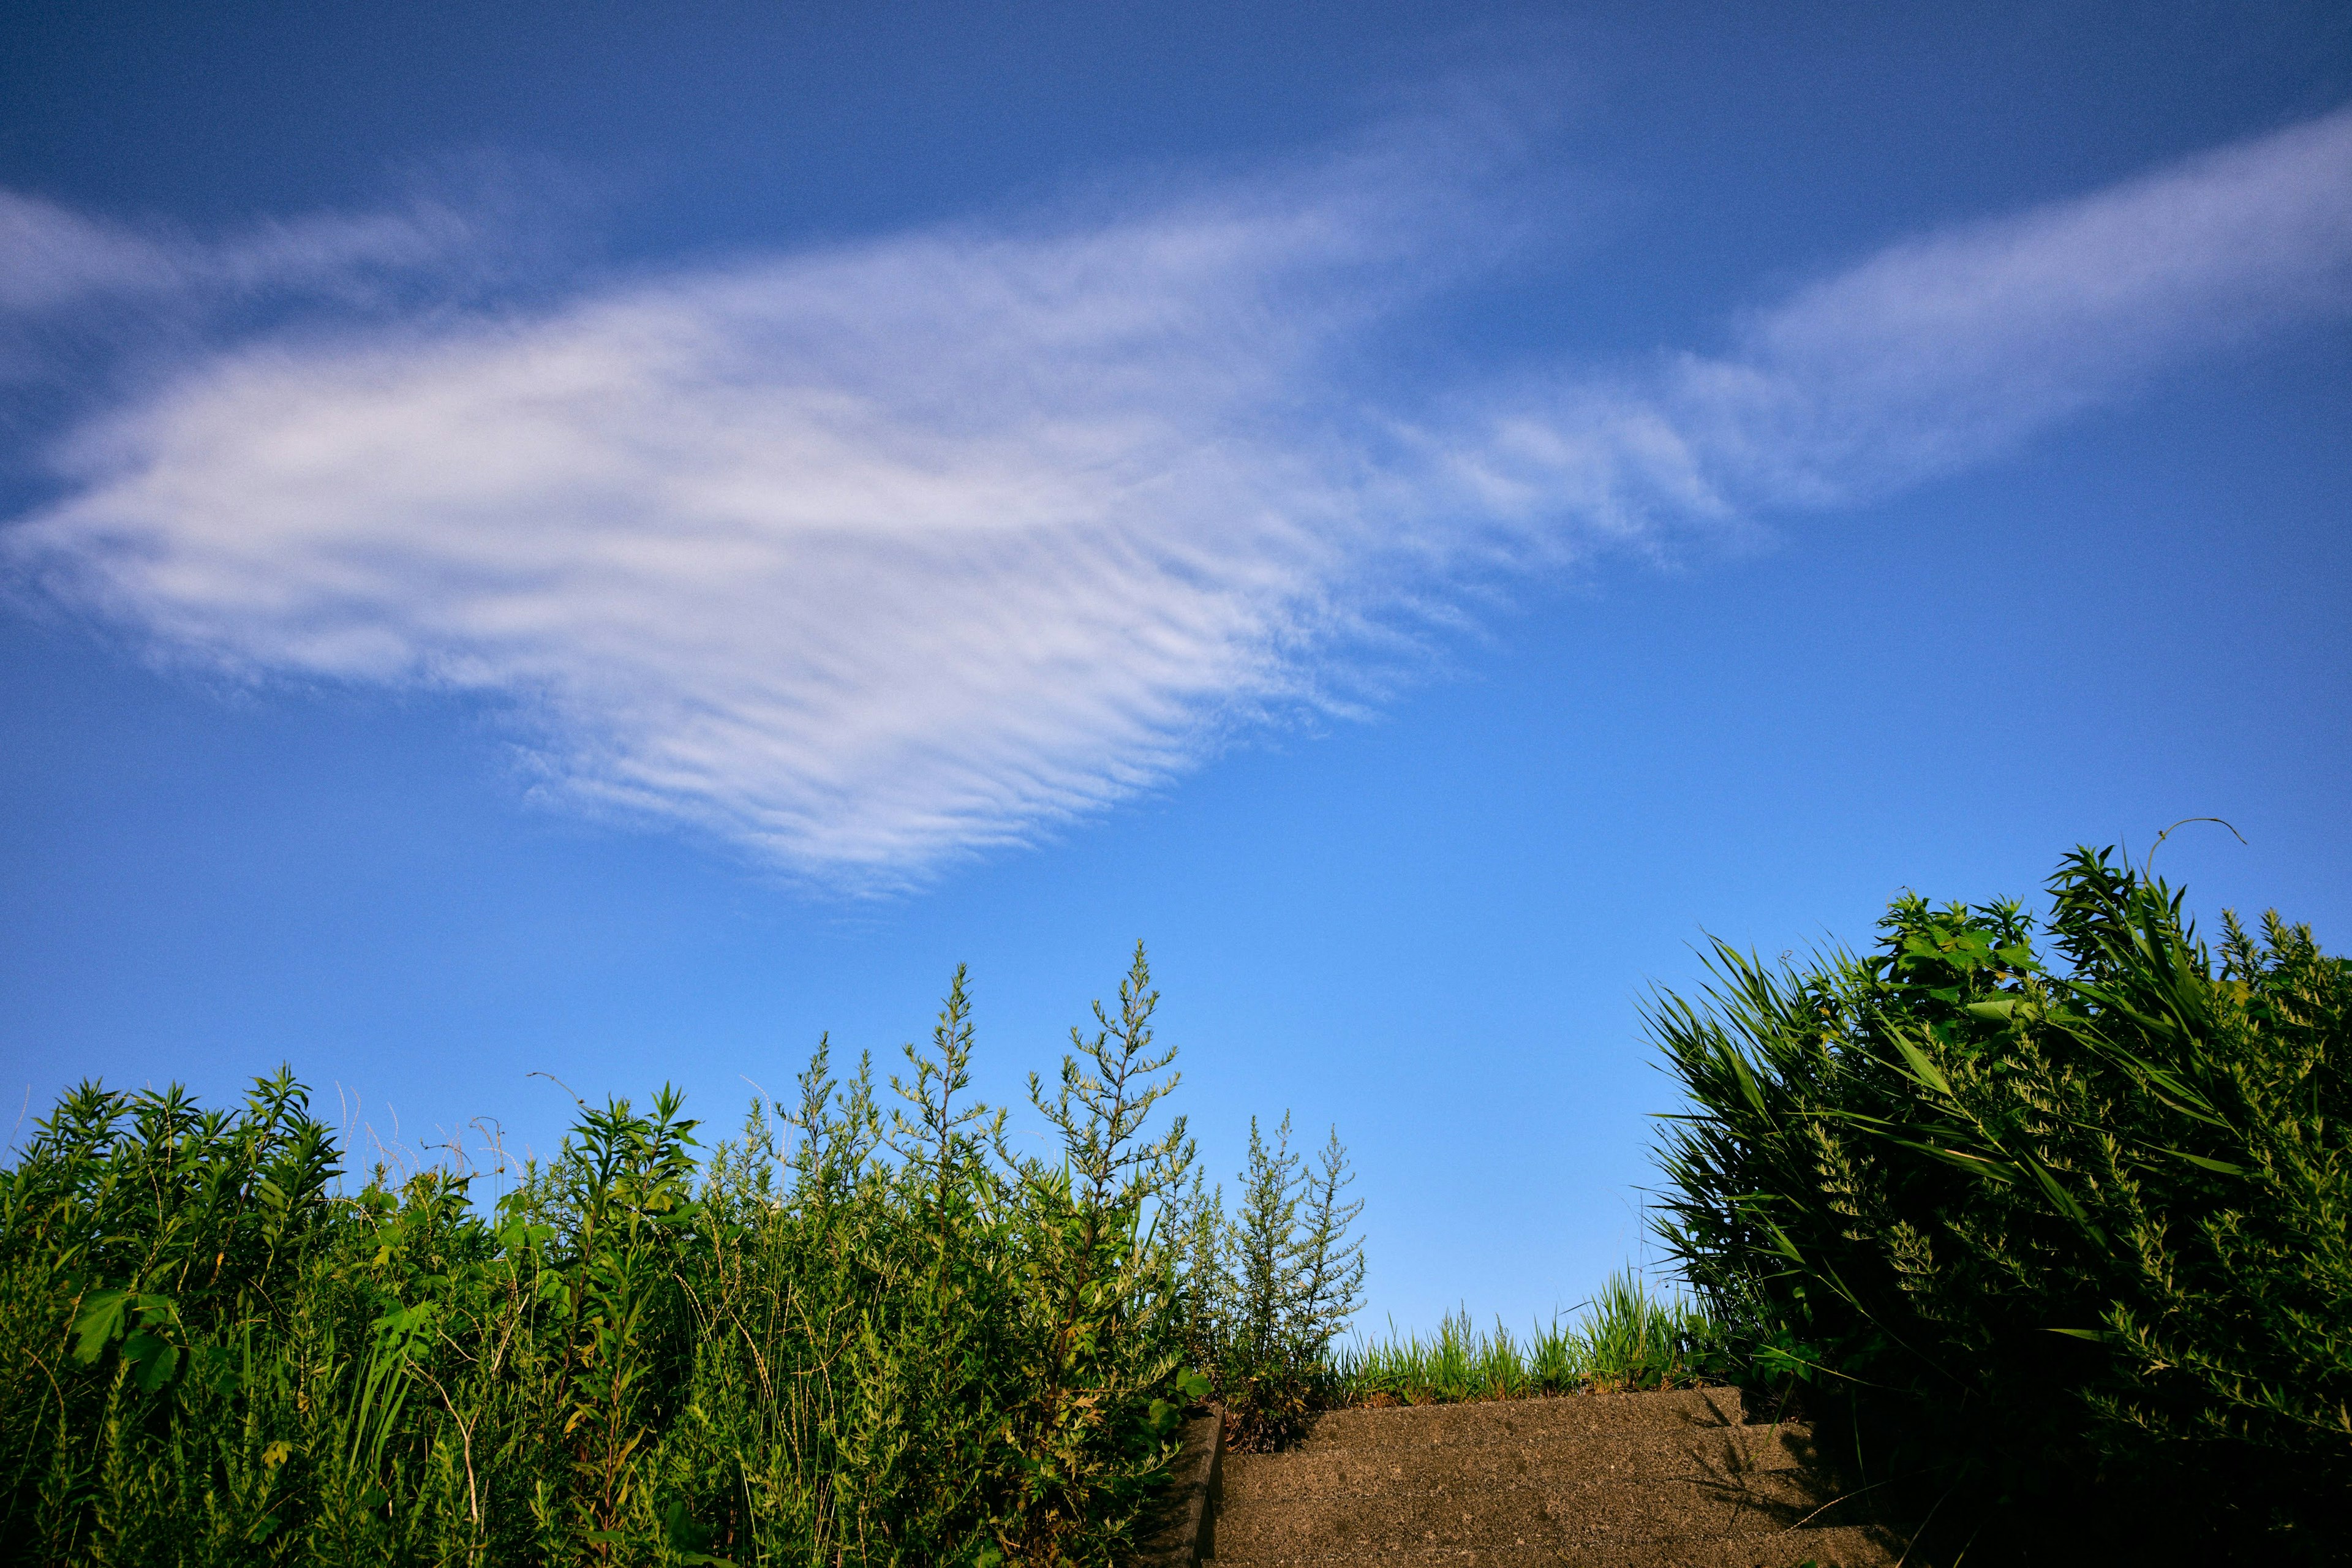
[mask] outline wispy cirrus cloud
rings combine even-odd
[[[1737,455],[1771,493],[1806,500],[1880,493],[2000,452],[2054,422],[2125,390],[2165,364],[2291,323],[2342,315],[2352,298],[2352,115],[2342,112],[2253,142],[2220,150],[2083,197],[1898,244],[1752,317],[1727,360],[1686,363],[1675,392],[1696,427]]]
[[[1180,772],[1235,724],[1326,696],[1363,630],[1403,597],[1443,599],[1454,574],[1513,553],[1566,554],[1788,505],[1836,504],[1983,458],[2184,355],[2352,304],[2352,116],[2339,114],[2063,204],[1895,246],[1736,323],[1723,351],[1401,394],[1363,369],[1362,345],[1391,313],[1455,280],[1480,214],[1446,173],[1394,148],[1044,226],[961,226],[585,286],[560,303],[366,321],[219,344],[153,387],[86,419],[51,453],[59,495],[8,528],[5,555],[56,594],[229,670],[455,689],[508,698],[558,790],[580,800],[693,823],[794,870],[841,882],[886,882],[1097,807]],[[147,265],[50,208],[30,261],[0,260],[0,298],[41,307]],[[181,260],[177,289],[206,289],[205,265]]]
[[[1723,351],[1674,353],[1612,376],[1567,374],[1540,387],[1519,382],[1489,404],[1486,437],[1461,448],[1497,504],[1540,515],[1563,493],[1583,495],[1630,527],[1755,507],[1834,506],[1880,495],[1998,455],[2087,406],[2130,393],[2167,364],[2290,326],[2352,313],[2352,111],[2341,111],[2080,196],[1899,242],[1736,321]]]
[[[481,241],[480,234],[456,209],[434,203],[417,203],[400,212],[320,216],[257,224],[226,238],[200,240],[170,230],[148,229],[89,217],[34,196],[0,189],[0,313],[17,321],[127,300],[169,300],[184,304],[202,297],[314,289],[347,298],[373,279],[441,268]]]

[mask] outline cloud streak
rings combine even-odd
[[[347,298],[373,279],[440,267],[480,237],[458,214],[445,206],[421,203],[404,212],[350,216],[329,215],[259,225],[226,239],[206,243],[173,232],[151,232],[83,216],[38,198],[0,189],[0,312],[16,320],[129,299],[173,299],[314,289]]]
[[[693,823],[791,870],[841,883],[887,883],[1095,809],[1180,773],[1236,726],[1322,700],[1387,611],[1507,554],[1560,556],[1785,506],[1839,504],[1987,458],[2187,354],[2344,310],[2352,299],[2352,117],[2339,114],[2071,202],[1895,246],[1738,322],[1724,351],[1396,395],[1363,369],[1363,346],[1391,316],[1459,276],[1425,237],[1471,223],[1443,174],[1399,154],[1363,156],[1048,227],[951,228],[588,287],[557,306],[446,312],[231,342],[75,428],[51,455],[58,497],[10,526],[0,550],[52,593],[226,670],[482,692],[509,702],[556,792],[584,804]],[[101,289],[247,289],[267,275],[313,285],[406,253],[366,226],[191,259],[16,197],[0,214],[0,309],[61,310]]]

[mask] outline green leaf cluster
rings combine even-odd
[[[2070,1529],[2104,1531],[2105,1550],[2333,1561],[2352,1542],[2352,963],[2321,953],[2306,929],[2267,916],[2257,939],[2227,916],[2218,953],[2199,939],[2175,889],[2084,848],[2062,863],[2040,928],[2018,903],[1939,906],[1906,894],[1888,909],[1875,950],[1772,967],[1718,943],[1713,984],[1696,999],[1660,994],[1649,1020],[1688,1107],[1665,1123],[1662,1231],[1669,1248],[1732,1337],[1749,1373],[1837,1413],[1874,1484],[1907,1485],[1984,1536],[1977,1555]]]
[[[1129,1547],[1166,1469],[1181,1409],[1208,1391],[1184,1362],[1174,1248],[1156,1219],[1192,1161],[1181,1120],[1151,1133],[1149,1114],[1174,1086],[1173,1051],[1152,1046],[1150,978],[1139,946],[1118,998],[1034,1100],[1062,1144],[1053,1159],[1010,1153],[1002,1113],[972,1101],[971,997],[959,970],[931,1037],[878,1094],[870,1059],[838,1079],[821,1043],[789,1104],[757,1099],[739,1136],[705,1150],[677,1093],[583,1107],[568,1141],[493,1203],[467,1171],[376,1172],[346,1194],[335,1140],[287,1072],[258,1084],[241,1109],[202,1110],[178,1089],[131,1095],[88,1084],[66,1096],[0,1179],[0,1559],[30,1563],[1109,1563]]]

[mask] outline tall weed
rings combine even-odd
[[[1344,1195],[1353,1179],[1344,1148],[1333,1131],[1312,1168],[1290,1147],[1291,1121],[1286,1114],[1269,1142],[1254,1117],[1235,1212],[1226,1213],[1222,1191],[1195,1178],[1187,1199],[1171,1217],[1181,1241],[1179,1330],[1189,1358],[1203,1371],[1225,1412],[1229,1439],[1244,1448],[1276,1447],[1299,1434],[1311,1414],[1335,1398],[1328,1348],[1360,1305],[1366,1267],[1360,1242],[1350,1234],[1362,1205]]]
[[[1165,1215],[1192,1158],[1181,1120],[1148,1131],[1152,1110],[1174,1086],[1173,1050],[1152,1046],[1150,978],[1139,947],[1118,997],[1033,1100],[1062,1143],[1056,1159],[1011,1156],[1001,1114],[971,1099],[971,997],[959,970],[928,1047],[910,1047],[886,1108],[868,1059],[841,1080],[822,1041],[790,1104],[757,1098],[739,1134],[706,1152],[677,1093],[586,1106],[560,1152],[486,1207],[462,1170],[375,1177],[341,1196],[341,1153],[288,1073],[260,1082],[237,1111],[204,1111],[177,1089],[132,1096],[87,1084],[65,1097],[0,1181],[0,1558],[33,1563],[1109,1563],[1127,1549],[1166,1466],[1181,1406],[1207,1390],[1186,1363],[1181,1263]]]

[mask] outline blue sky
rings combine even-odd
[[[1230,1173],[1252,1112],[1339,1129],[1360,1165],[1376,1323],[1426,1327],[1455,1303],[1525,1323],[1642,1254],[1650,1114],[1671,1107],[1638,1026],[1646,988],[1690,984],[1706,932],[1770,952],[1865,936],[1889,894],[2032,895],[2063,850],[2218,814],[2245,833],[2183,827],[2158,858],[2203,910],[2274,906],[2347,945],[2352,672],[2352,23],[2335,6],[1612,7],[1359,5],[465,7],[19,8],[0,35],[0,1062],[32,1116],[70,1081],[186,1082],[213,1098],[289,1059],[334,1118],[410,1155],[475,1123],[544,1150],[570,1106],[535,1070],[594,1097],[677,1080],[717,1123],[791,1077],[820,1030],[888,1060],[970,963],[990,1091],[1009,1101],[1145,939],[1209,1168]]]

